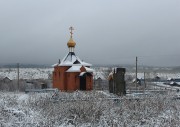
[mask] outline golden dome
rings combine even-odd
[[[76,44],[72,38],[71,36],[70,39],[67,44],[68,47],[75,47]]]

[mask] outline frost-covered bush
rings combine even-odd
[[[175,127],[180,125],[180,101],[176,98],[174,98],[174,93],[164,95],[160,94],[152,94],[151,96],[133,97],[117,97],[110,94],[106,92],[99,92],[93,91],[89,92],[75,91],[77,92],[69,93],[61,92],[55,95],[52,93],[34,93],[26,94],[22,93],[0,92],[0,126],[5,127],[11,126],[16,127],[22,126],[25,127],[29,127],[33,126],[38,127],[44,127],[51,126],[49,127],[70,126],[108,126],[130,126],[128,127],[137,126],[173,126]]]

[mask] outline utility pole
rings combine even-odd
[[[113,70],[113,93],[115,93],[115,67]]]
[[[19,63],[17,63],[17,79],[18,91],[19,89]]]
[[[144,86],[146,89],[146,80],[145,71],[144,74]]]
[[[144,93],[146,88],[145,77],[145,71],[144,74],[144,80],[143,93]]]
[[[136,81],[135,79],[136,82],[135,84],[136,90],[137,93],[137,63],[138,59],[136,55]]]

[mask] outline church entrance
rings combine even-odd
[[[81,72],[80,76],[79,74],[80,80],[80,90],[92,90],[92,80],[91,82],[92,78],[92,74],[87,72]]]
[[[82,74],[84,75],[80,76],[80,90],[86,90],[86,74]]]

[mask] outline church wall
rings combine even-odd
[[[70,67],[66,67],[56,66],[55,68],[54,66],[53,79],[53,88],[58,88],[60,90],[65,91],[66,89],[66,84],[65,86],[66,82],[66,75],[65,77],[66,70]]]
[[[93,80],[92,76],[86,76],[86,89],[88,90],[92,90],[93,88]]]
[[[80,73],[76,73],[76,81],[75,79],[77,89],[80,89],[80,76],[79,78]]]
[[[60,67],[60,90],[65,91],[67,90],[66,81],[67,80],[66,77],[67,79],[66,72],[70,67],[66,66],[62,67],[61,65]]]
[[[57,88],[62,91],[74,91],[80,89],[80,80],[79,76],[80,72],[65,72],[71,67],[66,66],[62,67],[64,66],[56,66],[55,68],[54,66],[53,77],[53,88]],[[93,88],[93,77],[91,76],[86,76],[86,89],[88,90],[92,90]],[[81,70],[84,70],[84,67],[82,67]]]
[[[66,74],[67,76],[67,91],[74,91],[78,89],[79,89],[79,74],[81,73],[77,72],[71,72]]]

